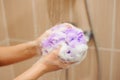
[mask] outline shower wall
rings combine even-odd
[[[85,7],[83,4],[84,0],[0,0],[0,46],[14,45],[32,40],[33,40],[39,36],[47,29],[51,27],[57,23],[66,22],[73,22],[77,24],[77,26],[83,29],[88,29],[91,25],[87,22],[86,21],[87,17],[83,14]],[[119,20],[120,22],[120,15],[119,17],[120,11],[120,1],[118,0],[87,0],[88,8],[92,26],[94,31],[97,44],[99,50],[100,66],[100,76],[101,80],[120,80],[120,58],[119,60],[120,54],[120,32],[119,34],[120,25]],[[39,80],[92,80],[98,80],[98,71],[97,54],[98,54],[95,49],[94,41],[90,41],[89,48],[87,57],[81,64],[74,66],[67,70],[63,70],[55,72],[49,73],[38,79]],[[11,80],[15,77],[19,75],[27,69],[39,59],[39,56],[38,56],[31,59],[15,64],[4,67],[0,67],[0,80]]]

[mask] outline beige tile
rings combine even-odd
[[[38,33],[37,35],[39,36],[40,35],[47,29],[47,27],[51,26],[49,24],[49,20],[47,6],[47,0],[35,0],[35,11],[36,15],[35,13],[36,21],[36,25],[38,26],[36,26]]]
[[[8,41],[4,40],[2,41],[0,41],[0,46],[8,46]]]
[[[69,12],[70,8],[70,0],[48,0],[47,2],[48,16],[51,24],[54,25],[57,23],[62,22],[69,21],[70,19],[70,15],[69,17],[70,11]]]
[[[33,21],[32,6],[32,0],[4,0],[5,9],[7,22],[9,34],[10,38],[15,39],[29,40],[33,39],[34,35]]]
[[[14,75],[12,71],[12,66],[10,65],[11,66],[0,67],[0,80],[13,80]]]
[[[120,49],[120,32],[119,34],[120,26],[120,14],[119,16],[120,12],[120,0],[116,0],[116,17],[115,30],[115,48],[116,48]]]
[[[71,8],[72,12],[72,18],[71,16],[72,20],[72,23],[73,21],[76,25],[84,30],[90,30],[90,29],[89,25],[90,27],[87,14],[85,4],[85,0],[71,0],[71,6],[72,10]]]
[[[66,75],[64,74],[66,74],[65,70],[60,70],[62,71],[59,71],[48,73],[44,75],[40,78],[37,80],[49,80],[47,79],[52,80],[66,80]]]
[[[94,33],[95,33],[95,37],[97,41],[98,46],[101,47],[107,48],[111,48],[112,38],[112,25],[113,21],[112,23],[113,19],[113,9],[114,3],[113,1],[115,0],[87,0],[89,10],[89,14],[90,16],[93,29]]]
[[[25,39],[25,41],[23,40],[13,40],[13,39],[9,41],[10,46],[11,45],[15,45],[27,42]]]
[[[22,42],[16,42],[10,41],[10,45],[12,45],[10,46],[20,44]]]
[[[37,24],[38,30],[38,35],[39,35],[45,31],[47,29],[58,23],[63,22],[69,21],[69,0],[35,0],[35,6],[36,4],[35,8],[36,7],[35,11],[36,11]]]
[[[4,27],[1,22],[0,20],[0,41],[2,41],[6,39],[6,36],[5,33],[6,35]]]
[[[110,63],[111,59],[110,58],[111,52],[109,51],[99,51],[99,55],[100,63],[100,74],[101,72],[100,76],[101,80],[110,80],[110,65],[111,67]]]
[[[113,60],[112,64],[113,62],[112,67],[112,80],[120,80],[120,52],[114,52],[112,58],[113,56],[112,62]]]
[[[87,56],[83,62],[81,64],[74,66],[70,69],[69,70],[69,80],[97,80],[98,76],[98,70],[97,65],[98,67],[97,62],[97,60],[96,53],[94,49],[89,49],[88,52]]]
[[[3,21],[2,9],[1,0],[0,1],[0,41],[5,39],[6,35],[5,34],[5,29],[4,26],[5,28]]]

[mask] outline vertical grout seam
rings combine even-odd
[[[11,68],[11,72],[13,80],[15,77],[14,66],[13,67],[14,64],[10,66]]]
[[[73,10],[72,12],[73,9],[72,0],[70,0],[69,5],[69,16],[70,22],[72,22],[73,16]],[[74,68],[74,67],[71,68],[71,72],[72,76],[71,74],[71,80],[74,80],[75,78],[74,79],[75,75],[74,71],[75,73]],[[68,72],[67,75],[68,78],[66,79],[69,79],[69,72],[70,68],[67,72]]]
[[[70,0],[69,5],[69,17],[71,18],[69,18],[72,23],[73,16],[73,12],[72,11],[73,7],[72,4],[72,0]]]
[[[113,71],[113,56],[114,48],[115,36],[115,29],[116,23],[115,25],[116,19],[116,0],[114,0],[113,3],[113,11],[112,24],[112,46],[111,44],[112,49],[110,59],[110,75],[109,73],[110,77],[109,75],[110,79],[111,80],[112,80],[113,73],[112,75]]]
[[[9,40],[2,40],[1,42],[0,40],[0,45],[4,45],[9,42],[7,41]]]
[[[35,1],[36,0],[32,0],[32,8],[33,20],[34,32],[34,36],[35,38],[38,37],[38,33],[37,24],[37,18],[36,14],[37,16],[36,12]]]
[[[29,40],[17,39],[10,39],[10,42],[28,42]]]
[[[3,42],[6,43],[8,45],[10,45],[9,40],[8,28],[7,24],[6,15],[5,8],[3,0],[1,0],[1,5],[2,9],[1,7],[2,11],[2,15],[4,28],[5,33],[6,37],[6,40]],[[11,73],[11,77],[14,78],[15,77],[14,68],[12,64],[10,67]]]
[[[4,28],[5,33],[6,37],[7,45],[9,45],[9,38],[7,25],[6,15],[5,10],[4,4],[3,0],[1,0],[1,4],[2,16]]]

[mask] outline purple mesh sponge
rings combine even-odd
[[[77,28],[74,26],[68,23],[65,23],[57,25],[50,29],[48,29],[52,31],[51,32],[49,36],[45,39],[42,42],[42,54],[45,55],[50,54],[48,53],[55,49],[60,45],[62,45],[62,46],[59,53],[59,57],[66,62],[79,62],[85,58],[87,49],[88,49],[87,42],[85,38],[85,36],[82,30]]]

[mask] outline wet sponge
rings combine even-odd
[[[50,35],[45,39],[42,42],[42,54],[45,55],[50,54],[48,53],[55,49],[60,45],[62,46],[59,53],[59,56],[63,61],[68,62],[80,62],[85,58],[86,54],[88,48],[86,38],[85,40],[85,36],[82,30],[77,28],[71,24],[67,23],[63,23],[63,24],[56,25],[50,29],[51,31]]]

